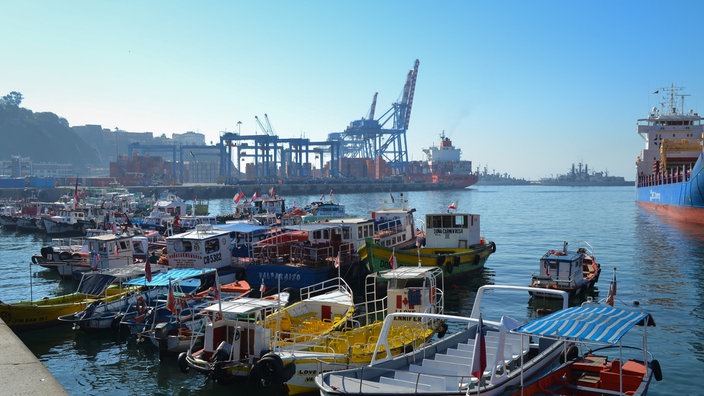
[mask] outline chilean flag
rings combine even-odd
[[[175,305],[176,303],[172,285],[171,281],[169,279],[166,307],[171,313],[175,314],[176,312]]]
[[[257,194],[256,190],[252,196],[251,201],[255,201],[258,197],[258,192]]]
[[[389,265],[390,263],[391,268],[395,270],[396,268],[395,247],[393,250],[392,248],[392,253],[389,260]]]
[[[448,205],[448,210],[457,210],[458,201],[456,200],[455,200]]]
[[[471,369],[471,373],[475,378],[481,379],[486,368],[487,364],[486,353],[485,334],[481,312],[479,316],[479,321],[476,334],[475,339]]]
[[[235,204],[238,204],[241,199],[244,198],[244,194],[242,192],[238,192],[240,193],[236,194],[233,200]]]

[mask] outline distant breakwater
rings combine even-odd
[[[256,191],[260,197],[267,194],[273,186],[275,194],[280,196],[295,195],[314,195],[323,194],[328,195],[331,191],[335,194],[350,193],[381,192],[395,192],[445,190],[457,190],[457,186],[427,183],[414,183],[375,181],[358,182],[326,181],[314,181],[316,182],[293,183],[246,183],[229,185],[213,184],[194,184],[163,186],[126,186],[130,192],[141,193],[147,196],[159,196],[162,192],[169,191],[187,200],[192,199],[212,199],[231,198],[240,191],[250,198]],[[54,188],[28,188],[20,189],[6,188],[0,189],[0,200],[34,199],[44,202],[50,202],[58,200],[64,195],[73,196],[74,186],[61,186]]]

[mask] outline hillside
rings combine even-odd
[[[35,162],[47,162],[72,163],[77,172],[100,163],[97,152],[86,144],[69,126],[68,121],[50,112],[35,113],[30,110],[11,104],[0,103],[0,137],[3,143],[0,147],[0,160],[8,160],[14,155],[29,157]]]

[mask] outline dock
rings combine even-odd
[[[38,359],[5,323],[0,318],[0,348],[3,352],[0,356],[0,381],[3,385],[3,394],[14,395],[69,395],[64,388]]]

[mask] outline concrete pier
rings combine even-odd
[[[0,382],[2,386],[1,394],[14,395],[35,395],[40,396],[53,395],[69,395],[63,387],[37,358],[5,323],[0,319],[0,349],[2,353],[0,357]]]

